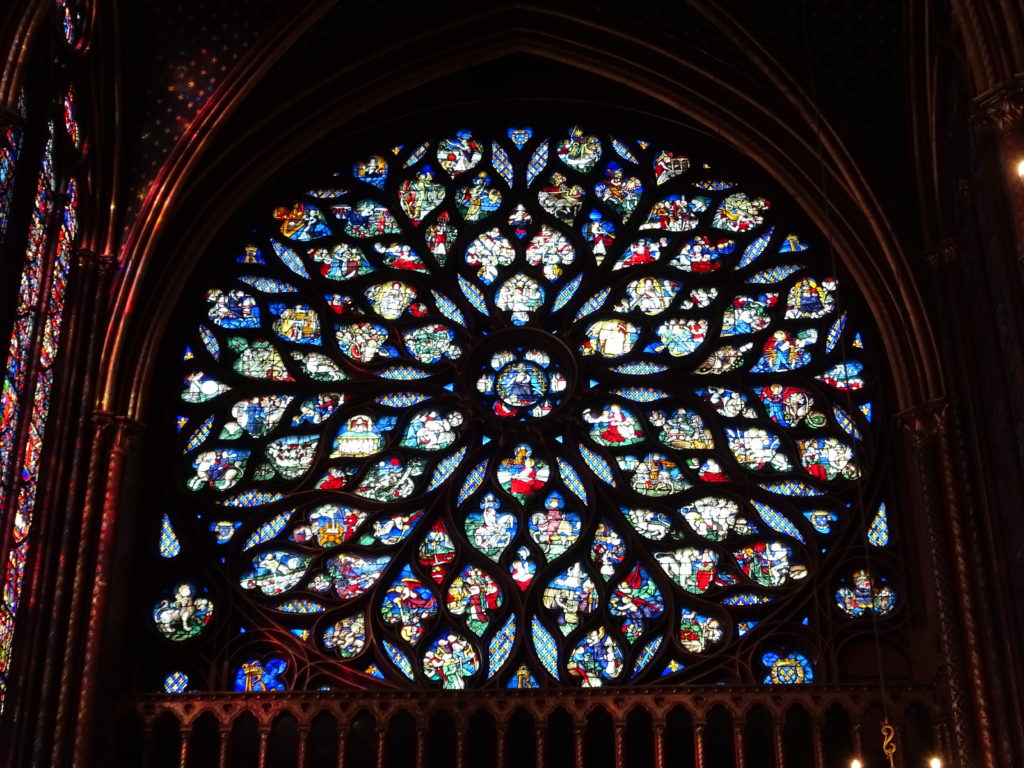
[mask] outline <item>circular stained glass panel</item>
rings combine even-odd
[[[309,684],[391,682],[438,687],[647,684],[662,679],[736,679],[733,649],[769,615],[794,618],[829,585],[819,582],[838,536],[856,521],[872,456],[872,380],[856,315],[842,295],[845,284],[812,236],[798,234],[767,198],[680,149],[576,128],[547,133],[520,128],[494,138],[468,131],[370,154],[343,177],[283,199],[256,226],[220,279],[205,276],[175,394],[180,489],[233,583],[249,636],[319,661]],[[802,655],[763,662],[786,681],[811,679]],[[154,618],[168,638],[194,631],[169,615]]]

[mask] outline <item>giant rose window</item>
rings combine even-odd
[[[325,184],[282,199],[223,262],[220,280],[204,272],[176,392],[178,495],[162,521],[161,555],[183,566],[156,599],[151,621],[164,642],[201,648],[204,636],[236,636],[224,681],[240,690],[397,684],[457,688],[688,682],[806,683],[821,678],[820,637],[826,623],[887,615],[898,604],[895,590],[869,568],[844,567],[851,541],[881,548],[889,539],[884,506],[872,501],[864,480],[873,463],[871,380],[857,313],[821,239],[774,215],[772,200],[681,148],[573,128],[544,135],[524,127],[492,139],[470,131],[368,155]],[[180,556],[185,526],[209,557],[206,571]],[[189,675],[179,670],[167,677],[167,690],[184,690]],[[832,613],[823,622],[812,609],[824,599]]]

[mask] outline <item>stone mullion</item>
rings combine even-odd
[[[998,631],[978,633],[992,698],[993,734],[1006,762],[1016,762],[1020,756],[1019,750],[1024,743],[1024,726],[1018,714],[1021,710],[1020,687],[1014,683],[1021,669],[1015,643],[1020,634],[1015,633],[1012,619]],[[951,409],[946,428],[940,435],[943,454],[951,462],[963,490],[964,510],[968,523],[964,529],[969,559],[977,563],[985,562],[982,552],[992,553],[991,562],[1005,563],[1000,540],[990,517],[982,515],[984,501],[976,502],[970,481],[964,432],[957,409]],[[989,568],[980,567],[973,570],[976,581],[976,597],[981,618],[978,626],[993,627],[1001,614],[1000,605],[1015,605],[1014,595],[1005,578],[997,578]]]
[[[987,354],[960,362],[960,370],[973,372],[979,359],[996,358],[1001,385],[997,396],[1005,399],[1005,411],[993,415],[985,393],[972,396],[966,418],[975,428],[966,430],[958,424],[959,413],[952,413],[947,434],[959,459],[957,467],[970,524],[965,529],[973,557],[987,551],[997,568],[978,568],[974,575],[978,582],[977,600],[983,615],[1002,625],[998,631],[980,635],[989,680],[994,732],[1007,761],[1015,762],[1024,757],[1024,727],[1018,715],[1024,695],[1019,682],[1022,668],[1017,650],[1024,627],[1024,616],[1014,596],[1024,582],[1014,575],[1024,558],[1019,553],[1024,531],[1011,514],[1004,513],[1000,496],[1013,493],[1006,484],[1019,485],[1020,455],[1016,448],[1024,438],[1024,407],[1017,396],[1024,363],[1020,350],[1024,332],[1024,311],[1020,309],[1024,293],[1024,180],[1016,169],[1024,158],[1024,76],[1019,76],[975,98],[972,122],[975,143],[982,159],[980,171],[972,173],[974,199],[970,199],[968,233],[961,236],[961,246],[967,252],[975,241],[980,243],[963,257],[974,256],[961,270],[974,270],[983,265],[985,274],[978,279],[988,288],[989,323],[974,323],[975,333],[991,333]],[[952,328],[959,349],[971,349],[971,337],[960,328]],[[971,373],[961,376],[962,391],[974,393],[977,384]],[[996,428],[1002,438],[993,440],[986,427],[994,420],[1005,421],[1009,422]],[[947,295],[954,301],[963,300],[960,285],[949,284]],[[969,494],[969,473],[978,477],[978,487]],[[976,457],[972,472],[966,471],[964,459]],[[996,467],[985,457],[994,454],[1003,467]]]
[[[939,636],[945,667],[944,683],[952,716],[955,753],[962,768],[977,764],[996,765],[989,708],[978,637],[979,631],[974,580],[965,540],[959,494],[946,432],[947,404],[941,402],[923,406],[900,415],[902,424],[910,433],[917,463],[936,589],[936,599],[940,628]]]
[[[60,539],[56,562],[60,564],[52,576],[53,589],[51,601],[55,618],[49,622],[45,639],[46,659],[69,658],[80,624],[70,623],[70,614],[83,595],[76,590],[75,577],[83,553],[90,552],[87,543],[81,539],[84,501],[90,465],[97,460],[88,453],[93,427],[91,408],[96,370],[104,334],[103,315],[112,272],[113,259],[82,249],[78,255],[78,276],[69,289],[64,321],[69,334],[62,346],[68,355],[62,376],[64,395],[69,399],[67,419],[62,433],[69,444],[75,446],[66,478],[66,491],[49,510],[59,521]],[[35,738],[35,763],[58,762],[60,742],[55,736],[59,728],[55,722],[64,693],[61,689],[65,665],[52,663],[45,666],[40,687],[44,703],[40,713],[51,718],[47,739]],[[81,383],[81,389],[74,389],[76,381]]]
[[[126,463],[135,453],[135,438],[140,425],[125,417],[101,412],[94,417],[97,423],[94,437],[93,464],[90,471],[86,509],[83,519],[83,542],[95,542],[94,558],[81,557],[76,575],[76,593],[82,597],[75,603],[80,613],[69,622],[71,627],[85,627],[85,634],[81,641],[81,662],[72,659],[72,665],[67,671],[73,678],[64,682],[66,701],[65,717],[69,719],[71,768],[84,768],[91,765],[97,733],[94,724],[98,715],[98,702],[101,694],[100,663],[107,620],[107,609],[110,593],[111,569],[116,539],[117,520],[123,487]],[[74,682],[75,670],[81,685],[76,692]],[[69,645],[68,652],[73,653],[78,649]]]

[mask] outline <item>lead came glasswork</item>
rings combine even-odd
[[[167,568],[177,567],[186,527],[199,525],[206,542],[215,542],[235,591],[216,602],[246,601],[245,637],[266,651],[231,663],[244,690],[270,690],[305,678],[282,662],[284,644],[302,644],[327,677],[457,689],[481,685],[589,687],[686,681],[694,659],[729,683],[810,683],[816,672],[805,649],[770,647],[771,628],[798,624],[823,588],[842,622],[893,611],[894,588],[866,569],[832,567],[852,526],[875,547],[890,543],[885,506],[865,515],[859,504],[874,463],[874,374],[860,340],[862,315],[845,300],[832,265],[825,271],[813,235],[793,235],[766,197],[738,182],[693,177],[686,146],[651,145],[579,125],[540,132],[520,127],[489,137],[460,125],[439,140],[412,139],[409,158],[372,148],[343,162],[354,193],[325,178],[306,183],[238,246],[235,275],[201,285],[172,392],[176,472],[189,501],[161,510],[159,549]],[[154,607],[153,625],[167,641],[182,642],[203,631],[190,615],[200,599],[208,622],[213,600],[184,572]],[[737,637],[750,634],[761,668],[737,664]],[[826,585],[823,572],[847,575]]]

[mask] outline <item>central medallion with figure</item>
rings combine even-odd
[[[574,382],[572,358],[569,349],[552,334],[536,330],[519,330],[512,334],[499,334],[487,340],[474,355],[474,364],[470,366],[471,375],[476,375],[475,388],[481,397],[481,403],[489,413],[504,420],[525,421],[544,419],[560,408],[571,392]]]

